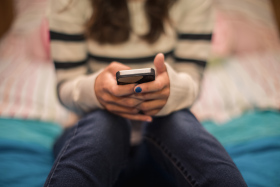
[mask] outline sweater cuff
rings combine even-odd
[[[180,110],[184,108],[189,108],[194,102],[198,94],[198,90],[199,86],[188,73],[178,73],[170,66],[166,63],[165,63],[167,70],[170,82],[170,94],[166,104],[165,105],[159,112],[156,116],[164,116],[176,111]]]
[[[96,96],[94,88],[96,79],[103,69],[93,74],[85,76],[82,76],[72,81],[70,81],[66,83],[62,87],[61,92],[60,90],[61,99],[64,105],[71,110],[79,114],[83,114],[99,108],[101,109],[103,108],[101,104],[99,102]]]

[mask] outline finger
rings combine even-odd
[[[154,110],[147,111],[146,110],[145,115],[154,116],[160,111],[160,109],[156,109]]]
[[[156,80],[154,81],[149,82],[140,84],[136,86],[135,85],[134,92],[137,93],[146,93],[157,92],[163,89],[164,88],[169,86],[168,75],[164,76],[158,76]]]
[[[160,54],[157,54],[154,60],[154,64],[156,71],[157,75],[161,74],[162,73],[167,71],[166,67],[164,63],[165,59],[164,60],[164,55],[162,53],[158,53]]]
[[[136,85],[136,84],[119,85],[118,86],[116,82],[112,84],[111,84],[107,87],[107,91],[114,96],[119,97],[130,95],[134,93],[134,89]]]
[[[106,105],[107,104],[111,104],[120,106],[124,107],[128,107],[132,108],[138,105],[144,101],[136,98],[124,97],[117,97],[105,92],[106,93],[103,93],[102,97],[98,98]]]
[[[170,93],[170,89],[166,87],[166,88],[163,89],[159,91],[155,92],[147,93],[143,93],[133,94],[130,96],[129,97],[140,100],[147,100],[162,99],[166,99],[168,98]]]
[[[109,75],[105,77],[105,79],[103,87],[106,92],[111,94],[112,95],[120,97],[120,96],[124,96],[129,95],[133,93],[134,93],[134,88],[136,84],[118,85],[116,79],[111,75]]]
[[[112,104],[108,104],[104,107],[109,111],[115,113],[123,113],[130,114],[134,114],[134,115],[139,113],[139,110],[135,108],[132,108],[124,107]]]
[[[138,115],[125,114],[121,113],[115,113],[115,114],[120,116],[131,120],[142,121],[150,122],[152,121],[152,117],[150,116],[138,114]]]
[[[142,103],[135,108],[140,109],[138,110],[143,111],[145,113],[147,111],[158,109],[160,109],[166,104],[166,100],[153,100],[151,101],[147,101]]]
[[[121,98],[116,101],[117,104],[121,106],[133,108],[137,106],[143,102],[143,100],[132,98],[124,97],[126,98]]]
[[[123,107],[134,108],[139,105],[139,104],[143,102],[143,100],[135,98],[127,97],[118,97],[114,96],[109,93],[104,93],[100,99],[101,99],[103,103],[107,104],[111,104],[121,106]]]
[[[134,98],[124,97],[119,97],[111,96],[111,100],[107,100],[108,103],[112,103],[120,106],[133,108],[137,106],[144,101],[139,99]]]
[[[117,82],[115,78],[116,75],[112,75],[111,73],[107,73],[106,77],[103,79],[105,79],[103,85],[103,89],[107,92],[115,96],[119,96],[117,97],[129,95],[133,93],[134,93],[134,88],[136,84],[118,85],[117,86]]]
[[[123,70],[127,70],[131,69],[130,67],[118,62],[114,62],[116,61],[112,62],[108,67],[108,70],[114,75],[115,75],[117,71]]]

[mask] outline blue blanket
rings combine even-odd
[[[43,185],[52,166],[54,159],[52,153],[52,146],[56,138],[62,131],[61,127],[56,124],[52,123],[28,120],[4,119],[0,119],[0,187],[38,187]]]
[[[212,122],[203,122],[204,127],[218,139],[224,146],[239,169],[249,187],[280,187],[280,113],[277,111],[254,111],[246,114],[225,124],[219,126]]]
[[[256,187],[260,186],[271,187],[276,187],[280,186],[280,113],[276,111],[257,111],[245,114],[239,118],[233,120],[221,126],[219,126],[212,122],[204,122],[203,124],[207,130],[211,132],[224,146],[233,159],[243,176],[249,187]],[[16,187],[27,186],[31,187],[42,186],[52,166],[53,161],[52,150],[51,148],[55,140],[63,130],[56,124],[52,123],[28,120],[4,119],[0,119],[0,185],[4,187]]]
[[[231,146],[227,146],[226,149],[241,172],[248,186],[253,187],[280,187],[280,136],[276,136],[274,137],[270,137],[258,139],[248,142]]]

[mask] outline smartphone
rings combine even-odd
[[[118,86],[119,85],[133,84],[134,83],[139,84],[147,82],[154,81],[155,79],[155,70],[152,68],[145,68],[141,69],[137,69],[127,70],[118,71],[116,74],[116,78]]]

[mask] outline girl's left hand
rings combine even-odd
[[[164,63],[164,56],[162,53],[158,53],[154,60],[154,65],[156,69],[156,73],[157,73],[155,81],[150,82],[137,85],[134,89],[135,93],[131,97],[143,100],[145,102],[143,102],[136,107],[138,109],[144,113],[146,115],[153,116],[159,112],[165,105],[170,94],[170,82],[168,74],[166,67]]]

